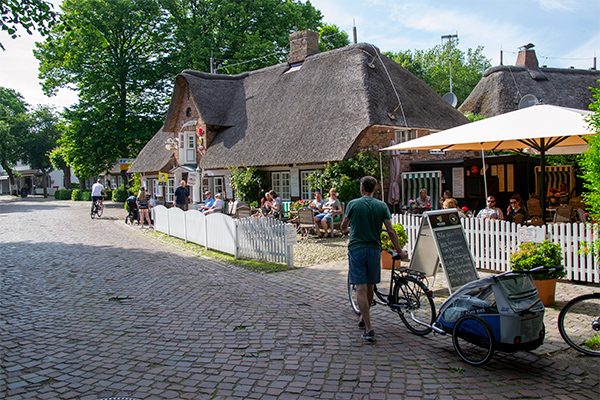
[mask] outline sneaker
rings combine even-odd
[[[374,330],[372,330],[368,332],[366,330],[362,335],[362,337],[364,340],[372,342],[375,341],[375,335]]]
[[[366,327],[366,323],[365,325],[364,321],[360,320],[358,323],[358,327],[362,329],[364,329]]]

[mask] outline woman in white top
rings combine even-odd
[[[214,213],[221,213],[224,206],[224,202],[223,202],[221,193],[217,193],[215,196],[215,201],[213,205],[203,213],[206,215]]]
[[[425,208],[430,208],[431,206],[431,197],[427,195],[426,190],[424,188],[420,190],[420,192],[419,196],[416,200],[418,207]]]

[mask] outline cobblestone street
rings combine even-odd
[[[569,348],[557,335],[555,310],[549,309],[547,319],[548,343],[534,353],[498,354],[484,367],[472,367],[462,362],[453,349],[450,337],[435,335],[420,337],[411,334],[392,313],[381,308],[374,311],[373,321],[378,340],[373,344],[363,343],[347,298],[345,265],[336,263],[271,274],[258,274],[217,261],[191,255],[122,223],[126,214],[122,204],[107,203],[104,215],[98,220],[90,220],[89,204],[31,198],[21,199],[3,196],[0,202],[0,399],[97,399],[115,397],[139,399],[298,399],[309,398],[332,399],[600,399],[599,369],[572,362],[544,357],[545,353]],[[573,290],[583,293],[592,289],[579,287]],[[573,360],[580,356],[570,352],[566,355]],[[444,283],[436,279],[436,288]]]

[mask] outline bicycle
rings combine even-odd
[[[102,203],[102,200],[98,199],[95,199],[92,204],[90,215],[92,219],[94,219],[96,215],[99,219],[102,216],[104,207]]]
[[[585,354],[595,356],[600,356],[600,293],[590,293],[574,298],[564,305],[559,314],[558,321],[558,328],[561,335],[565,342],[578,351]]]
[[[393,261],[390,278],[390,286],[387,294],[383,293],[377,289],[376,284],[374,292],[376,296],[373,301],[372,306],[379,304],[388,306],[393,312],[397,313],[404,324],[412,333],[422,336],[431,332],[433,323],[436,315],[432,292],[423,281],[427,279],[424,273],[406,268],[396,268],[394,263],[401,258],[394,250],[387,251],[392,255]],[[355,313],[360,316],[360,311],[357,304],[356,293],[356,286],[348,281],[348,292],[351,305]],[[410,313],[410,317],[406,315]]]

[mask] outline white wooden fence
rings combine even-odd
[[[296,241],[296,231],[294,225],[269,218],[260,218],[250,217],[242,219],[234,219],[227,215],[218,213],[206,215],[195,210],[184,211],[175,207],[168,209],[162,205],[153,208],[155,230],[191,242],[225,253],[233,255],[237,258],[257,259],[269,262],[285,263],[289,268],[293,268],[293,246]]]
[[[510,255],[518,249],[519,244],[518,225],[506,221],[484,220],[476,218],[466,218],[461,220],[472,253],[476,268],[495,271],[505,271],[510,270]],[[560,245],[564,255],[564,262],[567,272],[567,279],[584,282],[595,283],[600,282],[600,276],[597,259],[590,254],[583,254],[582,249],[590,246],[594,236],[598,237],[598,225],[579,223],[561,223],[548,225],[538,228],[542,231],[542,237]],[[404,214],[393,214],[393,223],[402,223],[408,236],[407,248],[411,256],[415,245],[422,217],[418,215]]]

